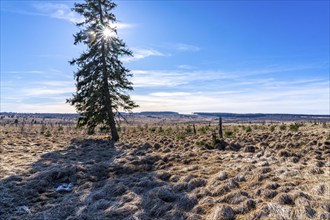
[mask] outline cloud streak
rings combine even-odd
[[[133,54],[133,56],[131,57],[126,57],[122,58],[122,61],[125,62],[130,62],[139,60],[144,59],[148,57],[157,56],[168,56],[168,54],[165,54],[153,49],[134,48],[133,48],[132,50]]]
[[[5,109],[5,111],[10,112],[17,112],[19,108],[19,112],[30,113],[75,113],[75,111],[74,107],[70,105],[65,103],[65,101],[59,102],[55,102],[50,102],[36,104],[16,103],[3,103],[3,105],[2,109]]]
[[[277,79],[275,75],[271,77],[267,74],[279,71],[281,67],[272,69],[260,69],[239,71],[201,70],[131,70],[134,75],[132,79],[136,91],[131,93],[132,97],[141,107],[134,111],[177,111],[183,113],[188,113],[200,111],[213,112],[232,112],[243,113],[250,112],[273,113],[294,113],[327,114],[330,110],[330,98],[329,79],[313,77],[307,78],[298,78],[291,80]],[[23,112],[74,112],[74,108],[64,103],[66,98],[70,98],[75,89],[73,81],[45,79],[39,82],[26,83],[16,87],[16,81],[8,82],[3,82],[2,90],[2,111],[11,111],[19,109]],[[48,71],[38,70],[29,70],[37,75]],[[281,68],[285,71],[293,68]]]
[[[32,13],[28,12],[27,14],[35,15],[50,16],[48,17],[64,20],[75,23],[83,22],[84,18],[70,9],[72,8],[65,4],[56,3],[52,3],[46,2],[48,3],[41,2],[37,2],[39,3],[34,3],[33,6],[38,12],[39,13]],[[134,25],[132,24],[118,22],[112,25],[113,28],[122,29],[126,29],[134,27]]]
[[[228,81],[232,81],[230,86],[240,86],[256,84],[272,87],[281,86],[278,84],[297,83],[301,84],[305,82],[310,82],[322,80],[323,79],[310,79],[308,80],[302,79],[294,81],[281,81],[270,78],[264,78],[271,74],[283,73],[287,72],[311,69],[314,67],[310,66],[276,66],[278,67],[273,67],[254,69],[232,70],[228,71],[222,70],[208,70],[188,69],[158,70],[131,70],[135,77],[132,79],[136,87],[155,87],[159,86],[170,87],[195,83],[197,87],[205,82],[214,83],[218,81],[221,83],[221,87],[227,87]],[[254,78],[258,77],[258,79]]]
[[[44,13],[44,15],[47,15],[53,18],[61,19],[69,21],[75,23],[84,21],[84,19],[80,16],[74,12],[73,12],[69,6],[64,4],[44,3],[34,3],[33,6],[40,12]]]
[[[329,111],[329,89],[326,87],[320,88],[312,85],[304,88],[297,87],[282,91],[262,89],[263,90],[241,91],[237,92],[233,91],[209,92],[199,92],[195,93],[183,92],[163,92],[158,94],[152,93],[144,95],[133,95],[133,99],[137,101],[140,105],[139,111],[167,111],[165,110],[177,111],[183,113],[190,113],[198,111],[213,112],[227,112],[246,113],[250,112],[273,113],[297,113],[320,114],[327,114]]]
[[[178,43],[179,44],[175,44],[174,47],[177,50],[184,52],[188,52],[188,51],[192,52],[196,52],[201,50],[201,48],[197,46],[188,44]]]
[[[73,87],[62,87],[60,88],[34,88],[24,89],[23,91],[25,95],[25,96],[34,97],[47,97],[50,95],[57,95],[71,93],[75,92]]]
[[[274,113],[297,113],[320,114],[326,114],[330,112],[330,83],[329,79],[311,77],[307,78],[302,77],[290,80],[285,80],[277,79],[275,74],[273,77],[268,77],[268,74],[280,72],[293,71],[302,69],[302,67],[278,67],[251,70],[224,72],[226,71],[198,70],[194,71],[184,70],[161,71],[157,70],[137,70],[133,71],[134,75],[133,81],[136,87],[141,87],[146,90],[151,89],[156,92],[133,94],[133,99],[137,101],[140,105],[139,111],[146,111],[150,110],[157,111],[169,110],[185,113],[190,113],[196,111],[235,112],[242,113],[251,112]]]
[[[43,105],[44,102],[46,105],[59,102],[64,103],[67,98],[70,98],[70,94],[75,91],[74,84],[73,82],[63,81],[57,81],[47,80],[49,81],[33,82],[22,84],[18,87],[13,85],[17,85],[17,82],[7,81],[6,84],[11,86],[1,88],[1,100],[2,108],[6,111],[8,111],[12,108],[7,109],[7,107],[15,105],[22,105],[22,103],[29,105]],[[24,108],[15,108],[24,111]],[[39,111],[43,111],[43,107]]]

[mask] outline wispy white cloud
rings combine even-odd
[[[191,95],[193,93],[185,92],[157,92],[156,93],[152,93],[148,94],[151,96],[158,97],[179,97]]]
[[[42,81],[38,83],[36,83],[37,85],[47,87],[47,86],[54,87],[59,88],[57,87],[64,88],[62,87],[67,88],[68,88],[68,87],[72,89],[74,85],[73,81],[54,80],[45,80],[43,81]]]
[[[68,56],[70,55],[58,54],[40,54],[39,57],[44,58],[50,58],[55,59],[53,58],[58,59],[59,57],[59,59],[63,58],[68,60],[73,57]]]
[[[133,93],[133,98],[140,106],[139,111],[146,111],[150,110],[159,111],[168,110],[189,113],[196,111],[234,112],[243,113],[249,112],[292,113],[327,114],[330,110],[330,84],[329,79],[309,76],[286,80],[277,79],[276,74],[271,77],[266,77],[272,73],[301,70],[303,67],[274,67],[272,68],[264,68],[252,70],[232,71],[230,72],[206,70],[208,71],[196,70],[171,70],[173,71],[145,70],[133,71],[134,75],[133,81],[136,87],[142,87],[145,89],[159,90],[156,92],[137,94]],[[208,82],[204,84],[205,79]]]
[[[75,108],[66,103],[66,99],[71,98],[71,93],[75,92],[75,86],[73,81],[61,80],[49,80],[41,79],[38,81],[30,81],[25,83],[21,81],[11,81],[1,82],[1,100],[0,111],[9,112],[33,112],[56,113],[75,113]],[[2,85],[3,82],[6,86],[4,88]]]
[[[327,114],[330,110],[330,80],[318,77],[303,77],[287,80],[276,78],[276,74],[269,78],[268,74],[278,72],[281,68],[264,69],[233,71],[229,72],[216,70],[209,70],[205,71],[199,70],[132,70],[133,76],[132,80],[137,91],[131,93],[132,97],[140,106],[136,111],[177,111],[183,113],[189,113],[198,111],[217,112],[234,112],[243,113],[250,112]],[[13,111],[38,112],[74,112],[74,108],[64,103],[65,99],[71,97],[70,93],[75,91],[74,82],[62,80],[44,80],[15,87],[16,82],[6,83],[2,87],[2,111]],[[30,70],[42,72],[42,70]],[[289,68],[282,68],[285,71]]]
[[[143,70],[133,70],[132,72],[134,76],[132,79],[133,82],[135,87],[147,87],[145,88],[152,87],[172,87],[180,85],[185,84],[187,83],[186,76],[181,75],[180,72],[163,71]]]
[[[34,3],[33,6],[40,12],[44,13],[44,14],[54,18],[66,20],[70,21],[75,23],[84,21],[84,19],[80,16],[71,10],[71,9],[68,5],[62,4],[51,3],[37,2],[39,3]]]
[[[47,69],[37,69],[33,70],[29,69],[25,70],[1,70],[1,74],[8,79],[20,79],[25,78],[28,82],[32,78],[37,77],[41,77],[37,79],[42,82],[44,79],[57,78],[64,78],[70,80],[73,78],[72,75],[69,74],[60,70],[53,68],[49,68]]]
[[[65,4],[58,3],[42,2],[38,2],[33,4],[33,7],[38,10],[38,13],[30,13],[28,14],[37,15],[48,16],[53,18],[60,19],[68,21],[75,23],[83,22],[84,18],[78,14],[71,10],[71,7]],[[111,25],[113,28],[122,29],[126,29],[134,27],[134,26],[135,25],[126,23],[119,22]]]
[[[249,112],[274,113],[298,113],[321,114],[326,114],[330,112],[329,105],[329,87],[325,86],[321,87],[311,84],[304,87],[297,86],[289,89],[285,87],[276,90],[263,88],[264,89],[233,91],[210,91],[212,92],[203,91],[191,93],[187,92],[166,92],[152,93],[145,95],[132,95],[133,99],[140,105],[139,111],[164,111],[168,110],[173,111],[177,111],[183,113],[188,113],[200,111],[209,112],[230,112],[245,113]]]
[[[60,88],[32,88],[21,90],[23,91],[25,95],[23,96],[28,97],[26,96],[31,97],[48,97],[48,95],[58,95],[63,94],[70,93],[74,92],[74,88],[72,87],[62,87]]]
[[[11,74],[44,74],[47,72],[43,70],[22,70],[24,71],[18,70],[20,71],[16,70],[11,70],[9,71],[2,71],[2,73]]]
[[[12,103],[5,102],[7,103],[2,103],[1,111],[10,112],[14,112],[35,113],[74,113],[76,112],[73,106],[69,105],[64,101],[60,102],[51,102],[32,104],[20,103],[16,103],[10,102]]]
[[[113,27],[117,29],[127,29],[135,27],[135,25],[127,23],[117,22],[119,23],[114,24]]]
[[[229,72],[214,70],[133,70],[134,78],[132,79],[135,86],[140,87],[155,87],[159,86],[170,87],[187,84],[194,82],[209,81],[225,79],[234,79],[243,77],[243,75],[248,75],[247,73],[239,72],[241,73],[235,72]]]
[[[302,79],[298,81],[275,81],[274,78],[264,78],[268,75],[278,73],[282,74],[286,72],[304,70],[313,68],[309,66],[296,66],[292,67],[288,66],[279,66],[275,67],[271,67],[255,69],[232,70],[228,71],[220,70],[209,70],[187,69],[161,70],[133,70],[132,73],[134,74],[133,83],[138,87],[159,87],[157,86],[171,87],[188,84],[196,83],[196,87],[204,81],[212,82],[221,80],[225,81],[232,80],[233,82],[229,85],[227,83],[222,83],[221,87],[253,85],[262,85],[270,87],[281,86],[278,84],[296,83],[305,83],[322,80],[323,79],[307,79],[309,80]],[[254,78],[258,77],[258,79]]]
[[[133,56],[131,57],[126,57],[122,58],[122,61],[125,62],[137,61],[138,60],[153,56],[170,56],[167,54],[165,54],[156,50],[152,49],[134,48],[132,48],[133,54]]]
[[[21,89],[22,94],[24,94],[23,96],[27,98],[35,97],[44,98],[56,98],[60,95],[69,94],[67,93],[72,93],[76,90],[75,89],[73,81],[50,80],[49,80],[43,80],[41,81],[32,83],[27,86],[26,87]]]
[[[194,52],[202,50],[201,49],[201,48],[197,46],[188,44],[178,43],[179,44],[175,44],[174,47],[176,50],[183,51],[190,51]]]
[[[187,69],[188,70],[195,69],[197,68],[191,65],[181,64],[183,65],[178,65],[177,68],[180,69]]]

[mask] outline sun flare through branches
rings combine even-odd
[[[103,26],[102,24],[102,26],[98,28],[95,30],[90,30],[84,33],[84,35],[85,43],[90,44],[94,44],[92,43],[97,42],[99,43],[102,41],[108,41],[115,37],[116,35],[116,33],[111,26]]]
[[[115,32],[109,27],[103,27],[102,32],[102,38],[105,40],[109,40],[113,37],[115,36]]]

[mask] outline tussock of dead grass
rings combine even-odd
[[[233,209],[229,206],[219,206],[214,209],[213,213],[212,213],[207,217],[211,220],[223,219],[224,220],[234,220],[235,218],[235,214]]]

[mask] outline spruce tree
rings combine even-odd
[[[89,132],[93,132],[98,124],[111,131],[111,137],[113,141],[118,141],[119,137],[116,126],[116,120],[115,116],[121,111],[129,111],[137,106],[126,92],[133,89],[132,84],[127,78],[132,76],[128,69],[124,67],[120,57],[125,56],[132,56],[132,52],[128,49],[123,41],[117,36],[116,23],[116,18],[112,11],[117,5],[110,0],[85,0],[85,3],[75,3],[72,10],[83,16],[84,21],[76,24],[80,31],[74,35],[74,44],[85,43],[88,47],[79,57],[70,61],[70,65],[76,65],[78,69],[74,74],[76,82],[76,92],[67,102],[74,106],[80,115],[77,125],[87,127]]]

